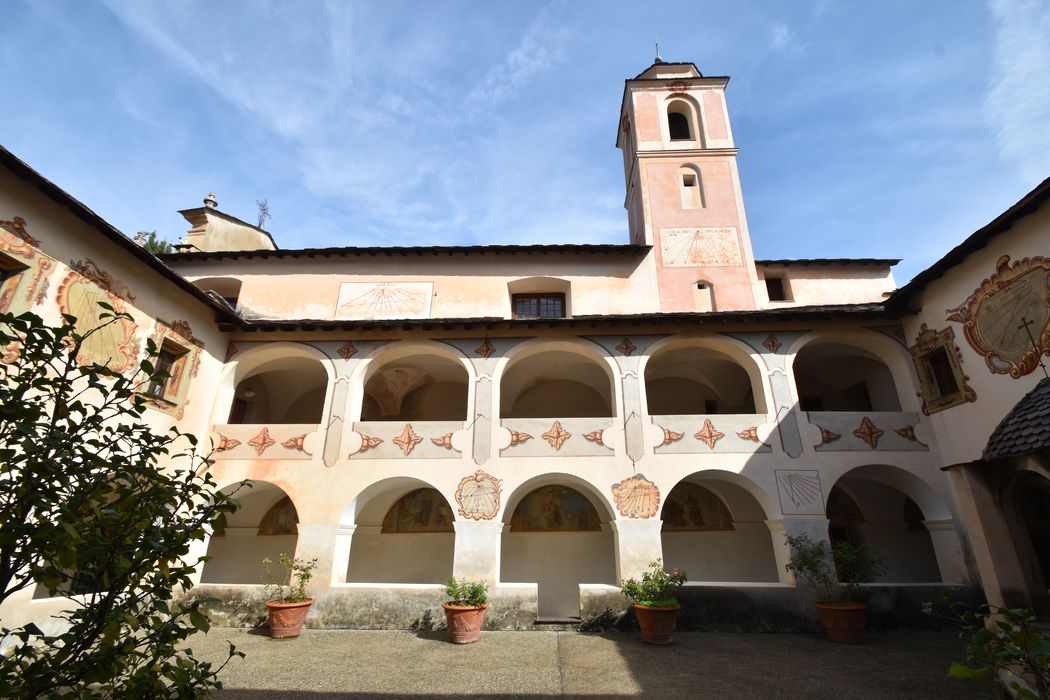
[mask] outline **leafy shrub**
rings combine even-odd
[[[648,571],[644,572],[641,581],[631,578],[622,581],[621,586],[623,595],[633,600],[636,604],[651,607],[673,607],[679,604],[675,594],[687,580],[686,574],[676,568],[670,573],[665,572],[662,567],[662,561],[658,559],[650,563]]]
[[[279,578],[275,578],[271,570],[272,560],[268,557],[262,560],[266,573],[264,579],[264,590],[268,600],[284,603],[299,603],[310,599],[307,588],[318,562],[316,558],[309,561],[305,561],[297,558],[293,559],[283,552],[278,558],[284,574]]]
[[[473,581],[465,579],[456,579],[451,576],[443,587],[443,591],[448,605],[467,607],[480,607],[488,602],[486,584],[481,581]]]
[[[853,599],[858,584],[877,580],[885,571],[883,560],[877,556],[866,545],[855,545],[842,540],[829,547],[824,540],[814,541],[805,533],[797,535],[785,535],[791,554],[785,569],[792,572],[805,584],[813,588],[820,600],[833,600],[837,598],[848,601]]]

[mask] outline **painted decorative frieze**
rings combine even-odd
[[[242,444],[239,440],[219,434],[219,442],[215,449],[216,451],[221,452],[231,450]]]
[[[255,450],[257,456],[260,456],[270,447],[277,443],[270,435],[269,428],[264,426],[259,433],[246,443]]]
[[[853,431],[853,434],[864,441],[871,449],[876,449],[878,444],[879,438],[884,435],[884,431],[880,429],[866,416],[864,416],[859,427]]]
[[[587,441],[595,443],[599,445],[604,445],[603,436],[605,430],[596,430],[591,432],[587,433],[583,436]]]
[[[358,452],[364,452],[377,447],[384,443],[383,439],[375,436],[361,435],[361,445]]]
[[[778,340],[774,334],[770,333],[761,344],[771,353],[775,353],[782,347],[782,343]]]
[[[11,235],[0,236],[0,250],[31,260],[34,258],[39,242],[26,231],[26,222],[23,218],[15,216],[11,221],[0,220],[0,230],[4,231]]]
[[[397,445],[401,450],[404,456],[408,456],[418,443],[422,442],[423,437],[415,433],[411,424],[405,424],[400,434],[393,438],[393,443]]]
[[[563,429],[559,421],[555,420],[549,430],[541,435],[556,451],[559,451],[565,441],[572,437],[573,434]]]
[[[617,509],[622,516],[634,519],[647,519],[653,517],[659,511],[660,499],[660,493],[656,484],[646,479],[644,475],[640,473],[612,485],[612,492]]]
[[[304,451],[304,444],[307,434],[301,434],[284,440],[281,444],[284,448],[300,451]]]
[[[667,428],[661,427],[663,434],[663,439],[661,446],[667,445],[680,440],[684,437],[684,433],[674,431]]]
[[[1009,255],[1003,255],[997,260],[995,272],[983,281],[957,308],[948,310],[947,320],[962,323],[965,339],[977,353],[983,357],[989,370],[997,374],[1007,374],[1015,379],[1027,375],[1037,367],[1041,356],[1050,353],[1050,259],[1039,256],[1017,260],[1011,264]]]
[[[821,437],[821,441],[818,446],[832,443],[840,439],[841,435],[821,426],[817,426],[819,429]]]
[[[628,337],[624,337],[622,341],[614,347],[624,356],[629,356],[638,348]]]
[[[239,352],[239,348],[235,343],[231,341],[228,345],[224,360],[226,363],[230,362],[235,355]]]
[[[530,440],[534,437],[528,433],[510,430],[511,439],[510,442],[510,446],[515,446]]]
[[[755,442],[760,442],[758,435],[758,426],[752,426],[735,433],[737,437],[743,440]]]
[[[460,516],[474,520],[492,520],[500,510],[501,480],[481,470],[477,470],[474,474],[464,477],[460,482],[455,493],[455,498]]]
[[[701,429],[692,436],[696,439],[702,441],[710,448],[713,449],[716,443],[726,435],[716,430],[710,419],[705,419]]]
[[[430,438],[432,443],[437,446],[449,450],[453,450],[452,439],[453,433],[449,432],[442,436],[438,437]]]
[[[905,439],[919,444],[925,446],[927,446],[916,437],[914,426],[909,425],[898,429],[895,429],[894,432]]]
[[[358,350],[352,340],[348,339],[345,343],[338,348],[337,352],[344,360],[348,360],[358,353]]]
[[[473,351],[485,359],[488,359],[495,353],[496,349],[489,339],[485,338],[483,342],[474,349]]]

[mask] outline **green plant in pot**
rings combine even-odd
[[[665,645],[673,643],[677,617],[681,607],[675,595],[687,580],[686,573],[676,568],[670,573],[663,571],[662,560],[658,559],[650,563],[648,570],[644,572],[640,581],[633,578],[625,579],[621,584],[622,593],[633,601],[633,606],[642,634],[643,641],[650,644]]]
[[[271,638],[293,638],[299,636],[303,628],[308,611],[314,600],[307,593],[307,588],[317,565],[317,558],[308,561],[290,557],[282,552],[278,559],[284,573],[279,577],[275,577],[271,569],[273,562],[269,557],[262,560],[265,569],[264,588],[267,598],[268,620]]]
[[[791,554],[785,569],[794,573],[799,582],[812,588],[817,598],[815,605],[821,621],[830,639],[840,643],[862,643],[867,604],[855,600],[857,585],[875,580],[885,572],[884,562],[866,546],[840,541],[829,547],[825,540],[815,541],[806,534],[785,535]]]
[[[449,641],[459,644],[471,643],[478,640],[488,606],[487,588],[485,582],[450,577],[442,589],[447,600],[442,606],[445,612]]]

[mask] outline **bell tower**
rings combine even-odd
[[[745,215],[733,141],[724,94],[729,77],[704,77],[693,63],[667,63],[659,60],[625,85],[616,146],[623,151],[630,238],[633,244],[654,246],[661,312],[755,310],[756,272]]]

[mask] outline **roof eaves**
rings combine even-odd
[[[241,321],[238,315],[212,299],[204,292],[167,266],[158,258],[127,237],[84,204],[49,180],[4,147],[0,145],[0,163],[7,167],[19,178],[35,185],[39,190],[104,236],[154,270],[167,280],[219,314],[227,322]]]

